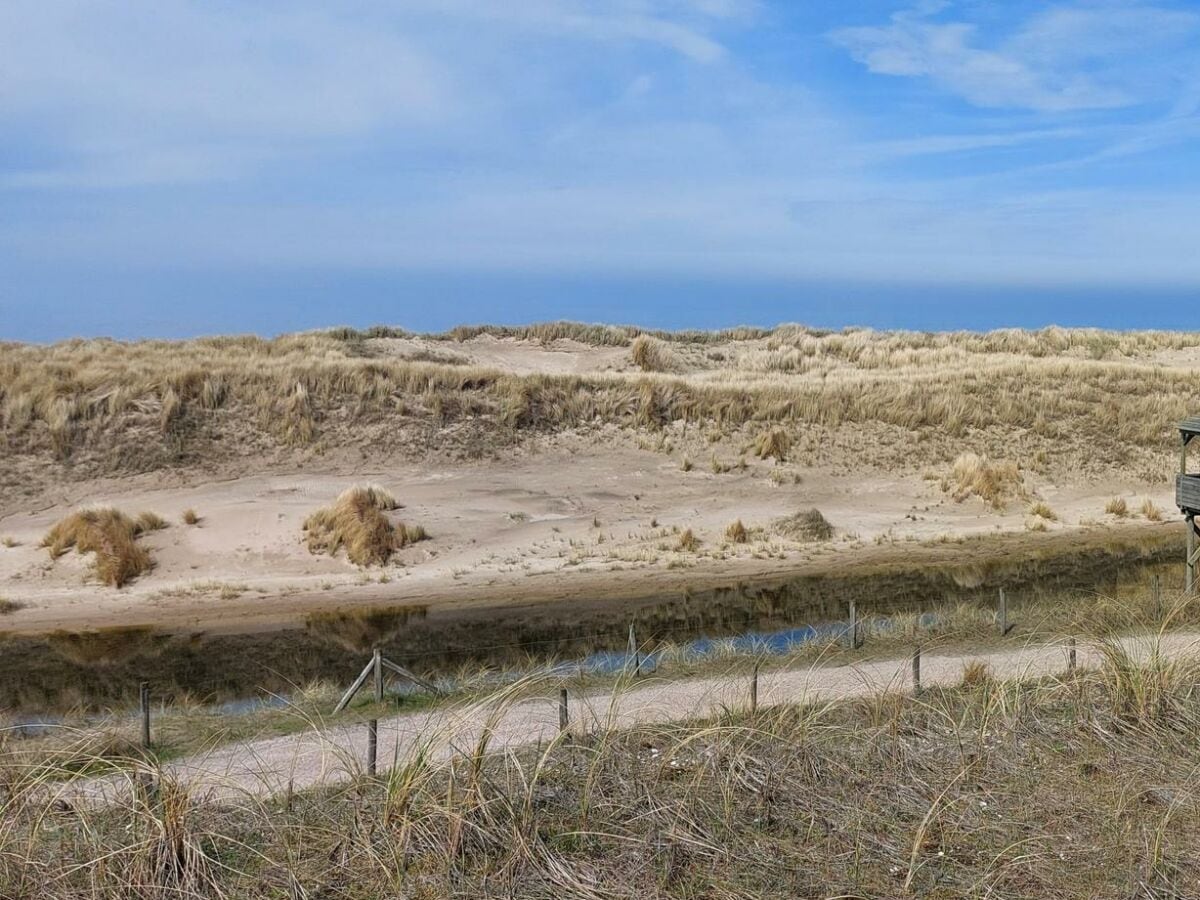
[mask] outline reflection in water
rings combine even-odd
[[[156,653],[170,640],[169,636],[156,634],[150,626],[137,626],[75,633],[62,631],[53,633],[46,638],[49,647],[63,659],[82,667],[105,668],[128,662],[142,655]]]
[[[537,659],[578,659],[624,648],[631,622],[641,642],[724,638],[749,632],[806,634],[809,627],[843,620],[848,601],[855,600],[862,615],[908,612],[947,602],[994,603],[996,587],[1004,587],[1016,605],[1025,600],[1095,591],[1120,597],[1123,586],[1140,580],[1150,566],[1163,570],[1168,588],[1180,580],[1180,542],[1176,536],[1149,546],[1123,545],[1037,558],[1029,554],[972,565],[925,565],[813,576],[614,602],[601,599],[523,607],[428,608],[417,606],[332,611],[311,616],[302,627],[267,633],[218,635],[161,635],[144,628],[8,639],[0,643],[0,708],[41,711],[71,707],[99,708],[130,705],[141,680],[151,681],[156,697],[227,702],[269,693],[285,694],[316,679],[348,683],[362,667],[362,654],[379,645],[392,659],[432,676],[466,664],[500,666]]]
[[[305,630],[319,640],[328,641],[352,653],[364,653],[392,642],[410,621],[426,619],[427,606],[413,606],[379,609],[375,608],[314,613],[306,619]]]

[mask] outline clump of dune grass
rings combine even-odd
[[[6,548],[16,548],[20,543],[10,536],[7,536],[0,540],[0,543]]]
[[[1129,511],[1127,501],[1122,497],[1113,497],[1107,503],[1105,507],[1105,512],[1118,518],[1124,518],[1129,515]]]
[[[686,528],[679,536],[677,546],[678,550],[684,552],[695,552],[699,547],[700,541],[691,528]]]
[[[748,531],[740,518],[726,526],[725,535],[727,540],[733,543],[746,543],[748,539]]]
[[[163,517],[153,512],[147,511],[143,511],[137,515],[136,523],[140,533],[159,530],[167,528],[168,524]]]
[[[332,506],[320,509],[309,516],[304,523],[307,546],[311,553],[334,555],[343,547],[349,560],[359,566],[384,565],[396,550],[428,537],[423,527],[392,523],[383,513],[397,508],[399,504],[388,491],[376,485],[355,485],[339,495]]]
[[[1049,521],[1057,521],[1058,517],[1057,513],[1043,501],[1037,501],[1030,507],[1030,515]]]
[[[791,447],[791,439],[787,432],[779,428],[774,428],[761,432],[755,439],[753,448],[756,456],[765,459],[773,457],[778,462],[785,462]]]
[[[1154,522],[1162,521],[1163,515],[1161,511],[1151,499],[1147,497],[1143,501],[1140,508],[1141,513],[1146,520]]]
[[[773,524],[774,530],[780,534],[791,539],[804,542],[823,541],[829,540],[833,536],[834,528],[820,511],[815,508],[811,508],[776,520]]]
[[[989,666],[982,660],[972,660],[964,664],[961,683],[964,688],[975,688],[992,683],[993,678]]]
[[[646,334],[641,334],[634,339],[630,347],[630,357],[632,362],[645,372],[672,372],[681,369],[679,358],[661,340]]]
[[[10,614],[19,610],[25,608],[26,604],[6,598],[0,596],[0,615],[5,614]]]
[[[1017,464],[1012,461],[996,461],[971,452],[965,452],[956,458],[947,477],[943,481],[943,489],[951,492],[956,501],[962,502],[974,494],[997,510],[1003,510],[1010,500],[1024,495],[1022,478]]]
[[[111,507],[91,507],[80,510],[65,517],[53,526],[43,539],[42,546],[48,549],[52,559],[57,559],[73,547],[80,553],[94,553],[93,565],[97,575],[103,583],[118,588],[152,568],[153,562],[149,552],[135,543],[142,534],[166,526],[162,518],[153,513],[141,513],[134,519]]]
[[[181,514],[181,519],[184,524],[191,526],[197,525],[201,519],[194,509],[188,508]]]

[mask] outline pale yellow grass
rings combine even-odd
[[[640,345],[662,353],[697,345],[685,357],[705,359],[705,365],[675,372],[594,372],[578,375],[516,375],[472,365],[417,361],[387,355],[383,342],[401,332],[387,329],[297,334],[266,340],[254,337],[223,337],[180,342],[71,341],[49,346],[0,344],[0,422],[9,455],[52,453],[66,459],[85,446],[105,448],[86,459],[95,469],[155,467],[183,441],[231,436],[302,447],[358,425],[414,422],[495,427],[499,436],[518,430],[562,430],[604,421],[638,429],[658,429],[677,421],[700,423],[719,435],[753,426],[755,434],[798,434],[804,427],[870,424],[960,438],[980,429],[999,429],[1045,442],[1086,441],[1094,457],[1122,458],[1121,447],[1164,447],[1175,421],[1194,410],[1194,372],[1155,364],[1154,354],[1200,347],[1200,334],[1063,330],[931,334],[851,330],[829,333],[794,325],[721,333],[654,333]],[[553,323],[536,327],[460,329],[435,340],[468,340],[480,334],[550,343],[561,340],[625,347],[640,339],[637,329]],[[422,439],[438,447],[438,430],[424,430]],[[164,453],[151,454],[157,440]]]

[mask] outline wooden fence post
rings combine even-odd
[[[150,714],[150,692],[148,682],[144,681],[140,683],[139,694],[141,721],[141,745],[143,749],[149,749],[151,745]]]
[[[633,673],[635,677],[640,677],[642,668],[640,650],[636,640],[634,626],[631,622],[629,629],[628,650],[628,654],[633,664]]]
[[[1160,575],[1155,574],[1153,578],[1153,592],[1155,612],[1155,621],[1160,624],[1163,620],[1164,612],[1162,603],[1161,590]]]
[[[916,645],[912,658],[912,672],[913,690],[914,696],[921,694],[921,651],[920,644]]]
[[[566,731],[569,724],[569,717],[568,694],[567,688],[563,687],[560,691],[559,704],[559,721],[560,731]]]
[[[378,718],[372,718],[368,724],[368,774],[374,777],[377,773],[378,725]],[[383,671],[380,649],[376,648],[373,654],[374,692],[376,705],[382,703],[383,697]]]
[[[758,704],[759,662],[755,661],[750,688],[750,706],[752,714],[756,713]]]
[[[849,617],[848,630],[848,645],[849,649],[854,650],[858,648],[858,632],[856,602],[853,598],[849,602],[848,619]]]
[[[1076,638],[1072,635],[1068,640],[1068,673],[1072,675],[1075,673],[1077,664],[1076,643]]]
[[[998,620],[999,632],[1002,637],[1007,635],[1008,631],[1007,599],[1004,589],[1000,587],[999,592],[999,601]]]

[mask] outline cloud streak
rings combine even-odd
[[[939,7],[895,13],[887,25],[835,29],[829,37],[875,74],[926,78],[939,88],[981,107],[1028,109],[1043,112],[1104,109],[1133,105],[1146,100],[1159,80],[1169,75],[1170,60],[1146,55],[1181,50],[1200,27],[1200,16],[1187,12],[1140,5],[1097,5],[1050,8],[1021,24],[1012,34],[986,45],[975,23],[943,20]]]

